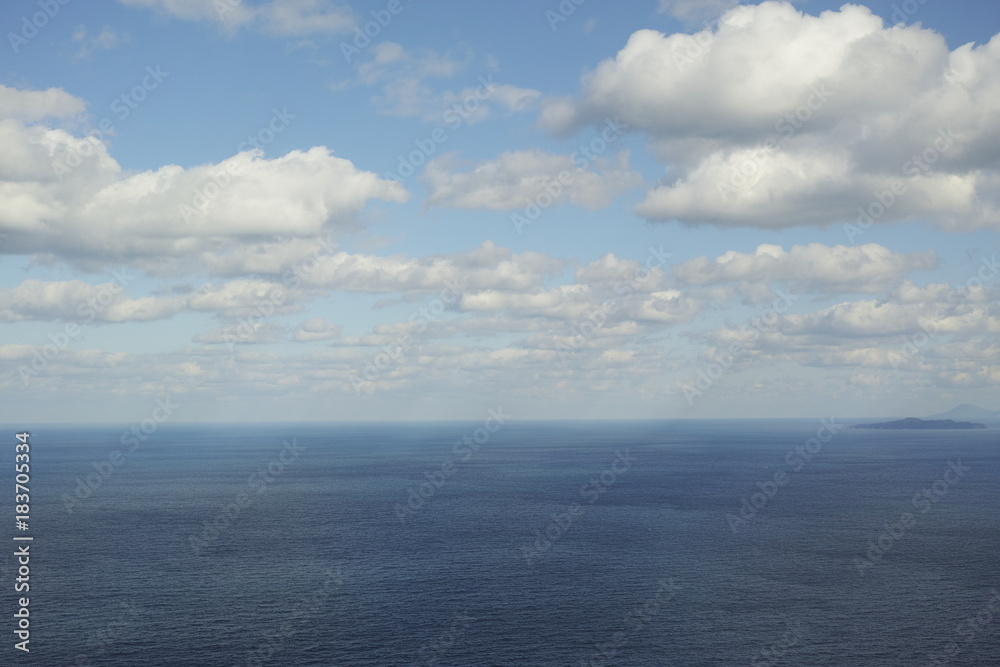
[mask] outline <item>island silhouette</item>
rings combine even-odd
[[[986,425],[981,423],[967,422],[957,422],[951,419],[937,420],[926,420],[910,417],[905,419],[869,424],[859,424],[847,427],[854,429],[883,429],[888,430],[911,429],[926,429],[930,430],[953,429],[987,429]]]

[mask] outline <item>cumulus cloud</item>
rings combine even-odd
[[[919,26],[886,26],[865,7],[853,5],[809,17],[785,2],[767,2],[728,10],[714,26],[691,35],[641,30],[634,33],[620,52],[583,77],[580,96],[546,100],[539,123],[555,133],[568,133],[615,114],[649,137],[657,156],[668,165],[667,176],[637,207],[637,213],[652,220],[778,228],[798,225],[853,221],[870,208],[874,224],[919,218],[949,229],[998,228],[997,182],[992,170],[1000,144],[1000,36],[981,46],[965,45],[950,51],[942,35]],[[881,196],[883,207],[869,206]]]
[[[612,252],[599,259],[578,267],[575,271],[575,278],[578,283],[586,284],[599,293],[648,292],[676,287],[676,283],[668,271],[668,262],[673,255],[660,248],[649,247],[650,254],[645,261],[619,259]]]
[[[0,121],[0,187],[6,205],[0,211],[0,232],[8,235],[2,250],[8,253],[50,253],[66,260],[114,261],[123,258],[139,263],[165,257],[179,259],[199,253],[218,252],[240,242],[258,242],[264,237],[315,238],[359,226],[358,215],[371,200],[406,202],[408,194],[401,185],[360,170],[322,145],[267,160],[258,150],[243,152],[216,163],[185,168],[173,164],[138,173],[125,173],[107,151],[106,145],[94,137],[78,138],[64,130],[7,118]],[[60,91],[18,91],[7,88],[0,90],[0,104],[16,115],[35,117],[74,112],[78,108]]]

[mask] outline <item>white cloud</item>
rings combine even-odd
[[[179,19],[191,21],[203,21],[217,24],[229,30],[234,30],[253,21],[257,12],[257,8],[246,5],[240,0],[182,0],[118,0],[123,5],[150,9],[160,14],[172,16]]]
[[[970,304],[960,307],[940,302],[902,304],[884,300],[865,300],[840,304],[813,314],[791,315],[786,316],[782,332],[788,335],[816,337],[869,337],[880,338],[912,335],[926,327],[944,333],[954,333],[966,335],[1000,334],[1000,315],[994,306],[999,296],[994,292],[991,304]]]
[[[342,34],[350,32],[356,22],[356,17],[347,5],[338,5],[328,0],[274,0],[254,5],[238,0],[119,0],[123,5],[147,8],[182,20],[206,22],[216,24],[228,31],[234,31],[246,26],[254,26],[267,33],[280,37],[293,37],[315,34]]]
[[[416,54],[407,51],[399,44],[392,42],[382,42],[372,47],[369,51],[372,55],[371,60],[356,62],[358,83],[366,86],[381,85],[381,93],[373,96],[372,102],[377,112],[384,115],[401,117],[416,116],[439,116],[443,107],[441,95],[428,84],[429,79],[451,79],[470,63],[470,55],[466,50],[458,57],[449,52],[442,54],[427,49]]]
[[[663,252],[662,246],[656,253],[664,256],[660,258],[651,255],[647,262],[648,266],[636,260],[623,260],[610,253],[575,270],[575,278],[578,283],[586,284],[596,291],[603,293],[613,293],[627,291],[622,285],[623,281],[628,284],[628,289],[635,292],[653,292],[675,287],[676,283],[667,271],[664,264],[671,256]]]
[[[78,138],[63,130],[0,119],[0,189],[6,205],[0,211],[0,232],[9,235],[2,249],[9,254],[50,253],[68,261],[107,261],[122,258],[152,267],[165,258],[180,261],[198,253],[222,253],[235,242],[259,242],[260,237],[280,236],[313,239],[359,227],[359,213],[373,199],[403,203],[409,196],[401,185],[357,169],[350,161],[333,156],[323,145],[270,159],[250,150],[214,164],[183,168],[174,164],[139,173],[125,173],[107,151],[106,146],[95,138]],[[8,96],[0,96],[16,114],[40,116],[75,108],[59,93]]]
[[[278,36],[289,37],[313,34],[341,34],[349,32],[356,23],[353,12],[345,5],[335,5],[327,0],[274,0],[265,5],[259,12],[267,31]]]
[[[384,257],[338,253],[321,259],[304,280],[305,284],[316,288],[375,293],[435,293],[455,287],[459,290],[493,289],[517,291],[535,289],[542,283],[544,277],[562,269],[566,262],[535,252],[528,252],[517,255],[488,241],[475,250],[455,255],[434,255],[420,258]]]
[[[405,117],[418,116],[428,122],[452,122],[453,117],[469,124],[488,118],[494,106],[500,106],[508,112],[522,112],[536,107],[542,98],[541,92],[493,80],[493,73],[471,79],[471,84],[458,91],[436,89],[430,82],[436,79],[453,79],[471,64],[471,52],[459,46],[444,54],[428,50],[409,52],[398,43],[382,42],[369,49],[371,56],[368,60],[356,62],[357,84],[368,86],[381,85],[381,93],[372,96],[372,102],[378,113],[389,116]],[[341,92],[355,86],[349,79],[326,84],[332,92]]]
[[[294,340],[302,342],[309,342],[321,340],[328,340],[337,338],[340,334],[341,327],[336,324],[326,322],[324,318],[319,317],[315,317],[301,323],[294,335]]]
[[[795,285],[799,290],[814,293],[880,292],[899,283],[911,272],[936,268],[938,263],[936,253],[932,250],[907,254],[895,253],[880,245],[872,244],[850,247],[840,245],[831,247],[816,243],[803,246],[794,246],[788,251],[777,245],[761,244],[753,254],[730,251],[711,260],[703,256],[672,266],[672,272],[682,285],[713,285],[741,281],[781,281]]]
[[[509,111],[516,112],[525,111],[537,105],[541,97],[541,92],[537,90],[522,88],[509,84],[496,84],[488,94],[483,106],[488,106],[489,102],[496,101]],[[443,106],[449,106],[456,104],[460,104],[475,97],[479,88],[469,87],[457,93],[447,92],[443,95]]]
[[[0,289],[0,322],[35,321],[97,322],[102,323],[143,322],[169,318],[181,312],[205,312],[227,320],[247,317],[266,301],[280,304],[273,307],[274,314],[296,313],[300,304],[311,296],[304,290],[262,280],[235,280],[219,284],[206,284],[197,292],[164,296],[145,296],[133,299],[128,296],[121,282],[108,282],[94,285],[78,280],[46,282],[29,278],[12,289]]]
[[[183,298],[158,299],[153,297],[131,299],[124,295],[123,287],[115,282],[91,285],[79,280],[50,282],[28,279],[15,288],[0,290],[0,321],[11,322],[29,320],[81,322],[90,320],[100,322],[148,321],[170,317],[183,309]]]
[[[700,22],[718,17],[728,10],[740,4],[740,0],[660,0],[657,12],[669,14],[686,23]]]
[[[7,119],[18,120],[28,122],[40,120],[47,117],[58,118],[67,118],[75,116],[83,112],[86,106],[83,100],[70,94],[59,88],[51,88],[40,91],[17,89],[0,84],[0,120]]]
[[[641,174],[629,170],[627,150],[618,154],[617,163],[601,159],[595,161],[601,172],[579,169],[573,156],[549,154],[537,149],[504,153],[494,160],[477,162],[470,171],[458,171],[461,164],[453,153],[428,162],[419,180],[430,190],[429,205],[468,209],[507,210],[520,209],[550,189],[558,188],[558,193],[551,197],[556,205],[568,202],[574,205],[593,209],[607,206],[615,197],[629,189],[639,187],[642,182]]]
[[[287,337],[287,331],[280,324],[273,322],[264,323],[241,327],[237,326],[220,328],[205,333],[197,334],[192,338],[192,342],[207,344],[224,344],[228,346],[235,344],[267,344],[279,342]]]
[[[230,277],[248,275],[270,278],[276,286],[294,282],[310,290],[333,290],[373,294],[399,294],[404,301],[449,292],[496,290],[515,292],[540,289],[547,277],[560,273],[569,262],[535,252],[516,254],[489,241],[470,251],[447,255],[431,255],[422,257],[388,256],[349,253],[320,247],[314,242],[300,240],[247,245],[228,253],[205,253],[198,261],[214,275]],[[398,302],[394,299],[380,306]]]
[[[802,14],[786,3],[766,2],[758,6],[740,6],[724,14],[716,31],[704,30],[694,35],[680,34],[667,35],[651,30],[637,30],[615,58],[605,60],[583,79],[583,93],[566,125],[584,124],[619,114],[626,122],[655,136],[721,136],[741,140],[766,137],[773,133],[775,121],[801,105],[811,94],[810,87],[825,85],[831,93],[822,118],[811,119],[810,127],[820,124],[829,127],[842,117],[863,113],[899,110],[904,96],[916,93],[929,84],[939,84],[948,61],[948,49],[941,35],[916,27],[883,29],[882,20],[864,7],[846,4],[839,13],[827,11],[816,17]],[[552,130],[569,129],[550,123]]]
[[[739,342],[746,348],[736,361],[736,368],[763,367],[789,363],[805,368],[851,369],[859,382],[899,389],[902,382],[919,381],[928,387],[981,386],[1000,371],[1000,359],[997,355],[996,334],[1000,332],[1000,293],[997,289],[981,288],[972,291],[941,284],[920,287],[908,282],[881,298],[846,302],[816,311],[781,315],[758,334],[750,327],[728,326],[697,336],[708,344],[702,355],[707,361],[723,358],[732,343]],[[900,374],[916,374],[911,378],[902,378]]]
[[[635,210],[651,220],[774,228],[854,221],[871,206],[875,224],[918,218],[952,230],[1000,227],[1000,195],[992,169],[1000,144],[1000,36],[977,48],[967,44],[950,52],[942,35],[916,25],[887,27],[864,6],[850,5],[815,16],[804,15],[786,2],[767,2],[736,7],[722,15],[716,28],[689,35],[637,30],[620,52],[583,77],[579,98],[553,98],[544,104],[540,125],[554,132],[567,133],[616,114],[631,126],[647,134],[659,159],[668,164],[668,180],[651,190]],[[888,192],[894,201],[880,211],[876,197]]]
[[[78,27],[72,37],[72,41],[79,44],[79,50],[73,55],[74,59],[83,59],[96,52],[114,49],[121,44],[131,42],[131,37],[127,34],[120,35],[110,26],[105,25],[97,36],[89,36],[87,29],[83,26]]]
[[[185,307],[192,311],[213,313],[221,318],[235,319],[246,318],[252,314],[262,312],[262,304],[266,304],[278,315],[297,312],[302,308],[299,304],[315,294],[301,288],[259,279],[240,279],[217,284],[206,283],[198,291],[187,296],[184,300]]]

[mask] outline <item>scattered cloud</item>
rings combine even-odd
[[[486,73],[470,78],[469,85],[457,91],[433,85],[434,80],[451,80],[467,73],[472,62],[472,51],[461,45],[444,54],[428,50],[410,52],[397,43],[386,41],[369,48],[370,58],[355,61],[358,77],[326,84],[332,92],[341,92],[358,86],[380,86],[381,92],[372,97],[372,103],[378,114],[399,117],[419,117],[428,122],[448,123],[450,114],[470,124],[485,119],[495,105],[509,112],[520,112],[539,107],[542,92],[494,80],[495,64],[487,57]]]
[[[340,335],[341,327],[336,324],[326,322],[324,318],[316,317],[302,322],[294,335],[294,340],[302,342],[310,342],[314,341],[335,339]]]
[[[131,37],[127,34],[120,34],[106,24],[96,36],[90,36],[87,29],[83,26],[77,28],[72,37],[72,41],[79,46],[73,57],[78,60],[86,58],[96,52],[115,49],[122,44],[131,42]]]
[[[119,0],[123,5],[150,9],[160,14],[183,20],[211,23],[231,32],[251,26],[276,37],[299,37],[309,35],[335,35],[349,33],[358,20],[348,6],[335,4],[327,0],[274,0],[254,5],[238,0]]]
[[[668,14],[687,24],[698,24],[718,17],[727,11],[740,4],[739,0],[659,0],[658,13]]]
[[[600,171],[579,169],[573,155],[555,155],[535,149],[504,153],[494,160],[477,162],[470,165],[463,164],[454,153],[437,158],[428,163],[420,179],[429,191],[428,205],[467,209],[506,210],[523,209],[541,195],[548,197],[555,206],[567,203],[592,209],[605,207],[619,194],[642,185],[641,175],[629,169],[628,151],[621,151],[615,160],[598,159],[596,163]],[[557,191],[556,195],[546,192],[546,186]],[[472,168],[461,171],[464,165]]]
[[[758,246],[754,253],[741,253],[730,251],[711,260],[703,256],[672,266],[672,272],[680,284],[705,286],[737,282],[761,282],[776,281],[793,285],[796,290],[813,294],[878,293],[897,285],[913,272],[937,269],[938,261],[936,253],[932,250],[907,254],[895,253],[877,244],[830,247],[817,243],[804,246],[793,246],[788,252],[779,246],[766,244]]]

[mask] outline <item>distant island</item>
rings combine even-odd
[[[924,429],[928,430],[943,429],[987,429],[986,425],[981,423],[965,422],[957,422],[951,419],[939,420],[925,420],[910,417],[905,419],[880,423],[852,425],[847,428],[856,429],[891,429],[895,430],[902,429]]]

